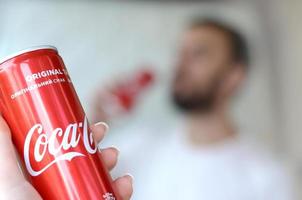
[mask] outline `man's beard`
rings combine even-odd
[[[181,93],[175,93],[175,91],[172,95],[172,98],[173,102],[178,109],[183,112],[190,113],[204,113],[209,112],[214,109],[216,101],[217,101],[218,93],[220,82],[220,80],[216,80],[214,81],[213,81],[210,87],[204,92],[195,92],[193,95],[189,96],[182,95]]]

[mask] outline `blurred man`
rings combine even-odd
[[[183,126],[178,126],[167,131],[172,134],[155,134],[146,136],[149,129],[145,127],[123,137],[120,146],[124,155],[125,167],[131,169],[135,177],[135,192],[133,200],[253,200],[290,200],[290,189],[288,181],[280,166],[262,151],[258,151],[239,137],[235,126],[229,116],[229,104],[247,74],[249,62],[246,42],[240,34],[227,25],[211,20],[200,20],[194,22],[184,34],[178,59],[171,93],[176,106],[185,116],[185,122]],[[138,138],[129,140],[124,138]]]

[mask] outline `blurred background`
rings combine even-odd
[[[135,181],[135,193],[133,199],[144,199],[145,191],[139,187],[148,187],[148,179],[138,173],[144,170],[144,165],[152,160],[147,159],[135,163],[137,151],[146,148],[140,140],[148,140],[150,149],[165,145],[158,141],[169,132],[163,131],[184,120],[170,101],[170,84],[174,74],[174,66],[183,33],[193,18],[198,17],[215,18],[232,25],[244,35],[249,45],[251,62],[247,80],[232,104],[231,113],[241,134],[256,141],[256,147],[268,149],[289,172],[295,193],[295,199],[302,199],[298,191],[302,185],[302,147],[300,143],[302,128],[302,58],[301,54],[302,50],[302,4],[300,0],[280,1],[269,0],[265,1],[234,1],[228,0],[206,1],[115,1],[88,0],[47,1],[32,0],[28,1],[0,1],[0,57],[28,47],[43,44],[48,44],[56,46],[64,60],[83,105],[91,121],[106,120],[112,127],[103,145],[115,145],[121,149],[121,163],[113,174],[118,175],[128,171],[138,177]],[[149,136],[140,135],[141,129],[159,140],[149,140]],[[102,111],[97,111],[96,107],[103,107]],[[135,150],[130,150],[134,145],[139,147]],[[195,197],[186,199],[200,199]],[[208,200],[217,199],[208,197]]]

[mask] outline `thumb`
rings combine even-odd
[[[2,189],[9,188],[14,185],[20,183],[20,181],[24,181],[25,179],[19,167],[17,162],[17,158],[15,153],[15,149],[12,142],[11,137],[10,130],[6,122],[0,114],[0,188]]]

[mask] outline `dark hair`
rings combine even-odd
[[[229,25],[220,21],[213,19],[205,18],[201,18],[203,19],[197,19],[193,20],[190,26],[191,29],[208,26],[213,27],[225,33],[228,38],[230,41],[232,48],[234,59],[237,63],[238,62],[242,63],[244,67],[248,67],[249,63],[249,56],[248,47],[246,39],[242,36],[240,32]]]

